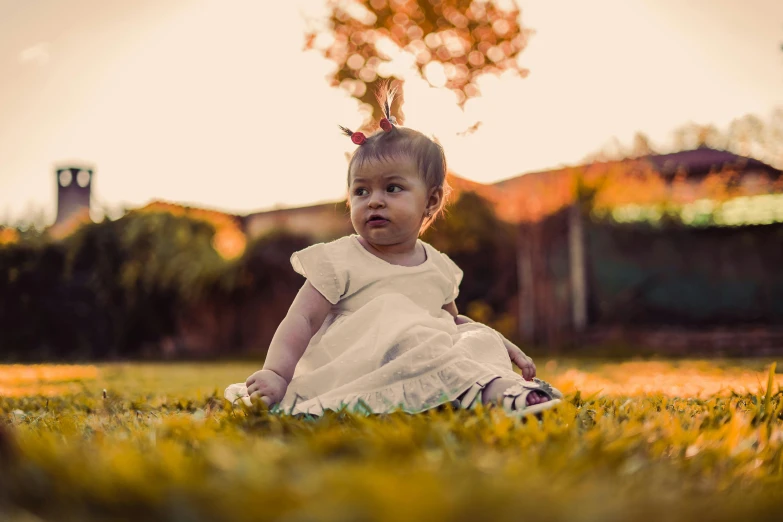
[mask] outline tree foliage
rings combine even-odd
[[[227,261],[214,249],[215,228],[206,222],[165,212],[133,212],[115,221],[108,220],[82,227],[62,241],[23,241],[0,246],[0,349],[0,359],[24,360],[134,357],[147,347],[155,347],[165,336],[176,335],[182,318],[206,303],[223,310],[231,308],[241,309],[249,300],[258,298],[269,301],[269,309],[280,308],[280,300],[292,300],[300,278],[290,270],[288,258],[292,252],[308,245],[308,239],[282,234],[266,237],[251,244],[240,259]],[[267,314],[279,321],[275,310]],[[215,350],[240,348],[216,346]]]
[[[723,129],[711,123],[686,122],[672,130],[672,149],[665,152],[673,152],[704,147],[730,151],[741,156],[750,157],[767,163],[779,169],[783,168],[783,106],[772,110],[766,119],[750,113],[734,119]],[[617,138],[613,138],[597,152],[582,159],[586,162],[616,160],[653,154],[665,153],[652,143],[648,136],[641,132],[636,132],[631,145],[622,144]]]
[[[512,3],[484,0],[328,0],[328,22],[325,27],[310,30],[306,36],[306,48],[319,50],[338,65],[331,79],[333,85],[341,85],[357,98],[374,107],[375,115],[380,116],[372,86],[378,79],[392,76],[390,61],[395,51],[403,51],[417,71],[434,86],[444,85],[455,92],[460,104],[479,93],[475,78],[482,73],[499,73],[510,69],[526,76],[527,71],[518,64],[517,55],[523,50],[532,31],[521,27],[518,21],[519,11]]]

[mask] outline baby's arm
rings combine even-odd
[[[286,316],[278,327],[269,347],[268,352],[263,369],[275,372],[289,382],[291,381],[296,365],[301,358],[309,342],[322,325],[332,305],[310,282],[306,281],[295,298]]]
[[[271,406],[281,401],[292,378],[296,365],[301,358],[310,340],[321,326],[331,307],[330,303],[307,280],[298,293],[287,314],[278,327],[270,345],[263,369],[256,372],[246,380],[247,392],[251,399],[259,399]]]
[[[536,368],[531,358],[522,352],[521,349],[501,335],[510,358],[515,365],[522,370],[523,377],[528,380],[532,380],[536,373]],[[453,301],[441,307],[450,313],[454,318],[455,323],[458,325],[475,322],[465,315],[459,315],[456,304]]]

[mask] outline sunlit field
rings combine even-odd
[[[0,519],[5,520],[318,520],[351,521],[378,520],[778,520],[783,504],[783,406],[780,389],[783,378],[772,360],[645,362],[619,363],[538,359],[539,375],[566,393],[565,403],[539,421],[519,422],[492,408],[467,413],[445,407],[421,415],[396,414],[372,417],[349,412],[331,413],[320,419],[292,419],[258,409],[231,408],[221,395],[225,385],[242,380],[259,366],[250,364],[162,364],[58,366],[0,366]]]

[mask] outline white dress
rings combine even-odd
[[[338,410],[346,406],[352,411],[358,406],[367,413],[384,413],[397,409],[413,413],[423,411],[455,399],[480,379],[495,376],[523,380],[514,370],[500,334],[487,326],[477,323],[456,325],[453,316],[441,307],[456,299],[463,273],[449,257],[422,241],[427,257],[424,263],[411,267],[391,264],[368,252],[354,234],[329,243],[316,244],[293,254],[291,260],[294,270],[304,276],[333,305],[321,328],[311,340],[297,366],[280,406],[284,413],[321,415],[325,409]]]

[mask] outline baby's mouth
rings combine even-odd
[[[377,225],[384,224],[389,222],[389,220],[381,216],[377,215],[372,215],[367,221],[367,223],[371,225]]]

